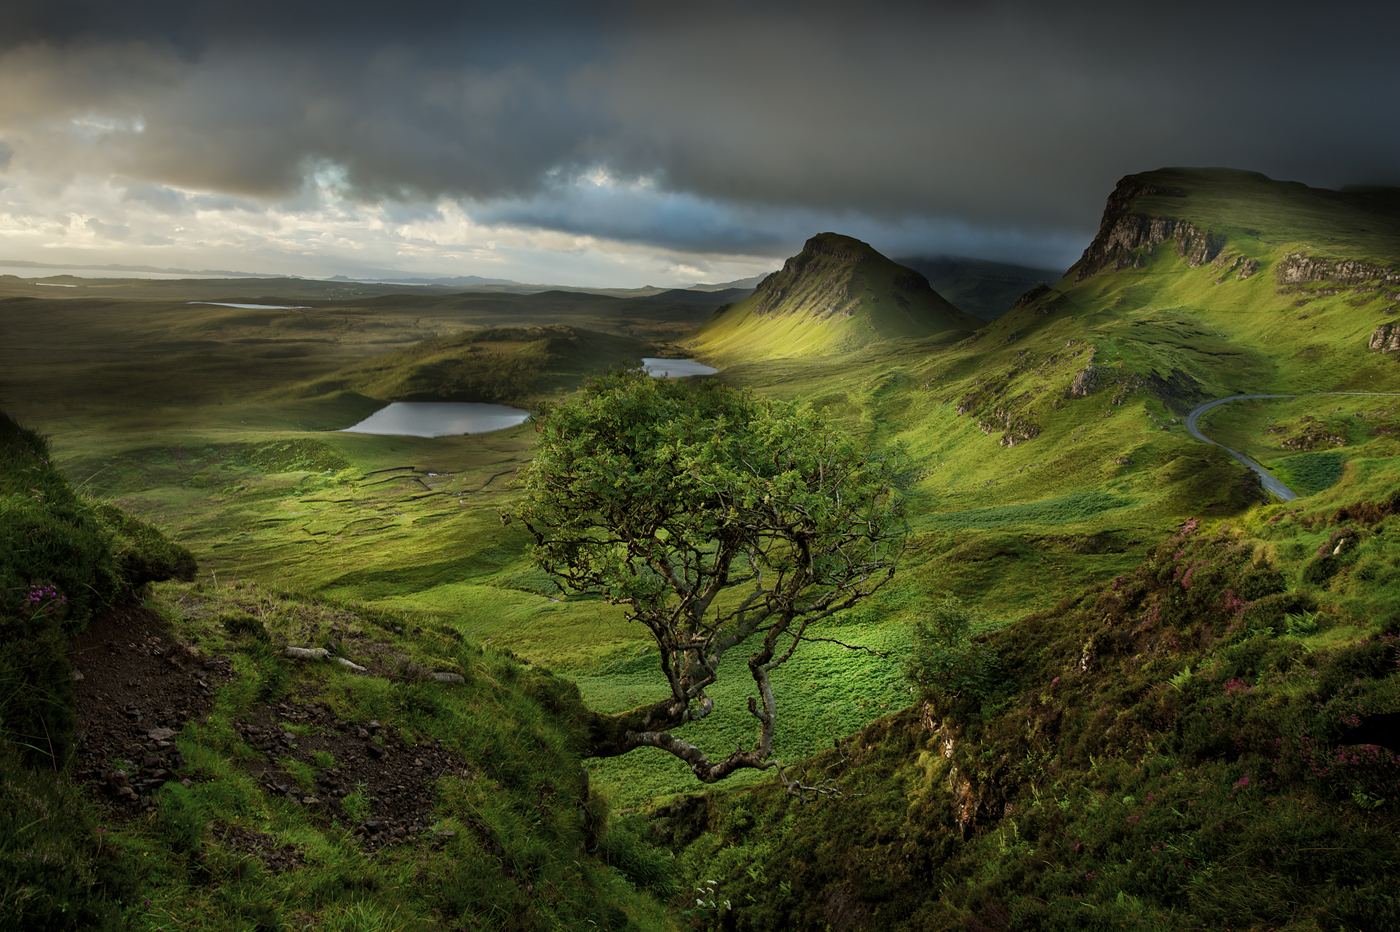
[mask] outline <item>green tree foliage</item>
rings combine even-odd
[[[533,418],[540,436],[533,463],[525,474],[526,500],[517,513],[536,539],[535,561],[576,591],[601,594],[649,630],[656,640],[669,697],[616,715],[591,717],[589,755],[614,756],[644,745],[661,748],[683,759],[703,782],[714,782],[741,768],[783,769],[770,755],[777,713],[770,677],[805,642],[820,639],[818,623],[872,593],[891,578],[907,537],[899,453],[872,451],[806,405],[767,401],[708,380],[693,384],[650,379],[639,369],[602,375],[564,403],[543,409]],[[749,643],[748,667],[757,690],[748,705],[760,728],[757,743],[714,761],[668,731],[712,712],[713,700],[706,695],[728,650]]]
[[[911,682],[926,694],[946,693],[967,698],[975,703],[993,684],[996,672],[996,660],[989,648],[971,639],[983,621],[980,611],[963,604],[955,595],[947,594],[926,613],[914,620],[912,651],[904,669]]]

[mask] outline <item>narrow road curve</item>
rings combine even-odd
[[[1198,421],[1202,414],[1216,407],[1230,402],[1243,400],[1327,396],[1334,395],[1394,396],[1400,393],[1372,392],[1324,392],[1299,395],[1285,394],[1245,394],[1230,396],[1205,403],[1191,410],[1186,416],[1185,423],[1188,432],[1196,439],[1208,444],[1219,446],[1237,460],[1260,476],[1264,488],[1284,502],[1294,500],[1297,495],[1260,465],[1242,454],[1208,438],[1198,429]]]

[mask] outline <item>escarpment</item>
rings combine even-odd
[[[1189,221],[1168,217],[1147,216],[1133,212],[1133,202],[1141,196],[1186,197],[1180,189],[1152,185],[1133,175],[1121,180],[1108,199],[1098,233],[1079,260],[1070,270],[1078,283],[1111,265],[1116,270],[1142,267],[1146,262],[1139,249],[1152,253],[1156,246],[1170,239],[1175,240],[1178,253],[1194,268],[1215,261],[1225,243],[1225,235],[1201,229]]]
[[[1364,282],[1375,281],[1388,284],[1400,283],[1400,273],[1393,269],[1357,260],[1320,258],[1296,252],[1285,255],[1275,268],[1275,274],[1280,284],[1287,285],[1321,281],[1330,281],[1345,285],[1357,285]]]

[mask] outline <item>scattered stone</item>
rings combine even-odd
[[[323,648],[302,648],[289,646],[283,650],[283,655],[291,659],[310,660],[322,660],[329,659],[331,655],[329,651]]]
[[[176,736],[176,732],[172,729],[165,727],[158,727],[150,730],[147,734],[148,738],[155,741],[168,741]]]

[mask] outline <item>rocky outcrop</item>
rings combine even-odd
[[[1199,403],[1205,400],[1208,396],[1197,381],[1179,369],[1172,369],[1165,378],[1154,372],[1147,378],[1146,385],[1155,397],[1171,412],[1183,416]]]
[[[1347,445],[1347,439],[1344,431],[1338,431],[1325,422],[1310,415],[1302,415],[1296,425],[1276,425],[1267,429],[1265,433],[1282,435],[1279,444],[1282,449],[1297,452],[1309,452],[1323,448],[1343,447]]]
[[[1070,397],[1080,398],[1087,397],[1100,387],[1103,377],[1104,370],[1100,367],[1094,365],[1091,357],[1090,364],[1076,374],[1071,383],[1068,393]]]
[[[1386,323],[1380,325],[1372,334],[1369,341],[1368,348],[1372,351],[1385,353],[1400,352],[1400,324],[1392,323]]]
[[[1221,276],[1215,280],[1215,284],[1221,284],[1233,270],[1236,279],[1241,281],[1247,279],[1256,273],[1260,267],[1259,261],[1238,255],[1232,256],[1221,254],[1212,264],[1217,269],[1223,269]]]
[[[1049,286],[1042,284],[1038,284],[1023,294],[1013,305],[1013,310],[1029,306],[1044,297],[1048,296],[1052,290]]]
[[[991,411],[989,416],[978,421],[978,426],[984,435],[988,435],[999,430],[1003,434],[998,440],[999,445],[1005,447],[1013,447],[1038,436],[1041,431],[1041,427],[1024,418],[1018,417],[1014,412],[998,405]]]
[[[924,731],[932,736],[940,753],[947,762],[946,786],[953,797],[957,823],[964,839],[970,835],[975,825],[979,808],[979,799],[971,782],[960,771],[954,758],[958,737],[949,723],[938,719],[933,703],[925,701],[920,708],[920,723]]]
[[[1132,211],[1132,203],[1139,197],[1149,195],[1176,197],[1185,196],[1179,190],[1160,187],[1145,183],[1132,175],[1121,180],[1108,200],[1098,233],[1081,258],[1071,269],[1077,283],[1110,266],[1117,270],[1144,266],[1145,262],[1140,248],[1152,253],[1156,246],[1170,239],[1175,240],[1178,254],[1193,268],[1215,261],[1225,243],[1224,235],[1202,230],[1186,220],[1137,214]]]
[[[1346,285],[1357,285],[1363,282],[1378,281],[1385,283],[1400,283],[1400,273],[1392,269],[1355,260],[1331,259],[1309,256],[1303,253],[1292,253],[1285,256],[1276,266],[1275,274],[1281,284],[1290,285],[1319,281],[1331,281]]]
[[[1030,308],[1032,313],[1039,315],[1048,315],[1059,311],[1068,309],[1071,303],[1069,298],[1060,291],[1042,284],[1034,287],[1021,296],[1013,306],[1013,310],[1025,308]]]

